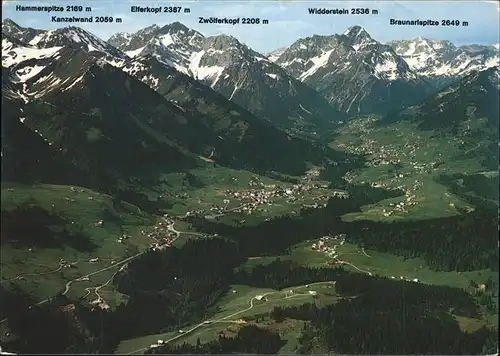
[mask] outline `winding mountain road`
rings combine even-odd
[[[216,323],[231,322],[235,322],[227,320],[228,319],[248,311],[255,307],[254,302],[257,298],[255,296],[249,299],[249,306],[243,309],[221,318],[213,320],[209,319],[201,322],[190,329],[171,338],[167,340],[163,341],[163,345],[178,339],[187,335],[198,329],[203,326],[210,325]],[[290,299],[297,296],[313,296],[308,293],[296,293],[291,295],[285,295],[285,297],[267,302],[268,303],[272,303],[281,301],[286,299]],[[323,281],[319,282],[316,282],[299,286],[286,288],[286,290],[295,289],[306,287],[307,288],[315,285],[329,283],[334,283],[331,281]],[[126,354],[126,355],[130,355],[138,353],[150,349],[150,346],[138,349],[137,349]],[[284,289],[279,291],[270,292],[260,295],[263,297],[274,294],[279,293],[284,293]]]
[[[59,271],[63,268],[64,264],[60,264],[60,266],[56,269],[51,271],[40,273],[32,273],[20,274],[13,278],[6,280],[4,280],[0,281],[0,284],[11,281],[21,279],[24,277],[29,276],[40,276],[58,272]]]
[[[81,281],[85,279],[108,270],[122,266],[128,262],[146,253],[149,249],[145,250],[111,265],[88,274],[78,277],[66,282],[64,290],[61,295],[66,295],[70,290],[71,286],[74,282]],[[189,234],[193,235],[206,236],[205,234],[190,232],[179,231],[174,228],[175,221],[167,227],[169,231],[173,232],[177,235],[174,239],[169,242],[170,244],[176,241],[183,234]],[[0,284],[6,282],[18,279],[25,276],[37,276],[44,275],[57,272],[63,268],[64,264],[60,264],[60,266],[56,269],[48,272],[40,273],[36,273],[22,274],[15,277],[9,280],[0,281]],[[90,294],[92,289],[93,289],[97,296],[97,297],[102,299],[99,294],[98,291],[109,284],[114,276],[119,271],[116,271],[113,275],[108,281],[101,285],[94,287],[85,288],[87,294],[84,296],[86,297]],[[34,306],[38,306],[47,302],[52,298],[48,298],[33,305]],[[6,319],[0,320],[0,324],[8,320],[8,318],[4,318]]]

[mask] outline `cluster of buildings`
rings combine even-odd
[[[166,344],[164,341],[165,340],[160,339],[154,344],[150,345],[150,348],[156,348],[162,346]]]
[[[76,268],[76,262],[72,262],[72,263],[65,261],[67,260],[61,259],[60,259],[59,263],[61,268]]]
[[[337,260],[338,255],[336,251],[337,247],[343,245],[347,236],[346,234],[338,234],[333,237],[329,236],[324,236],[320,238],[318,242],[311,245],[311,249],[316,251],[323,252],[333,259],[327,263],[330,264],[338,264],[338,258]],[[335,245],[331,246],[327,242],[333,240]]]
[[[163,250],[170,247],[173,242],[178,236],[178,235],[172,228],[174,224],[174,220],[166,214],[165,214],[162,219],[154,226],[152,231],[148,232],[142,230],[141,234],[155,241],[149,247],[154,251]]]
[[[228,189],[224,191],[225,197],[221,204],[216,203],[207,210],[200,209],[187,212],[184,216],[179,216],[176,218],[181,219],[191,216],[203,216],[208,219],[213,219],[227,214],[231,212],[239,213],[250,215],[257,211],[260,212],[267,212],[269,207],[273,206],[276,202],[277,198],[285,199],[287,203],[295,203],[301,200],[307,199],[308,194],[314,193],[314,202],[309,204],[303,203],[301,207],[308,208],[317,208],[326,207],[328,199],[333,196],[345,199],[349,198],[348,193],[340,190],[329,190],[329,183],[317,181],[320,171],[317,167],[308,171],[305,176],[298,183],[291,185],[265,184],[261,181],[258,176],[252,176],[248,184],[248,189],[242,189],[234,190]],[[233,176],[232,181],[238,181]],[[324,188],[324,192],[320,191]]]
[[[119,238],[118,238],[117,242],[119,243],[123,243],[126,240],[130,239],[131,236],[130,236],[126,234],[121,234],[123,235]]]
[[[93,307],[93,309],[98,308],[102,309],[103,310],[108,310],[110,307],[103,299],[99,298],[90,303]]]
[[[315,177],[320,173],[314,171],[310,173],[300,182],[289,186],[282,186],[274,184],[267,185],[262,182],[257,177],[253,176],[248,184],[251,189],[245,190],[225,190],[226,197],[223,201],[222,205],[217,205],[210,208],[211,217],[221,216],[231,212],[241,213],[250,215],[255,211],[260,211],[267,212],[268,208],[262,208],[263,204],[269,207],[273,205],[276,198],[282,198],[286,199],[287,203],[294,203],[306,197],[304,196],[312,191],[316,193],[320,189],[324,189],[328,188],[328,184],[314,181],[311,179]],[[303,207],[311,207],[315,208],[326,207],[326,202],[330,197],[335,196],[342,198],[349,198],[348,193],[338,190],[331,191],[329,190],[322,194],[317,194],[314,199],[324,203],[303,204]],[[229,204],[235,200],[241,204],[233,208],[228,208]]]
[[[385,145],[381,145],[374,140],[363,140],[355,145],[342,144],[338,147],[344,147],[350,151],[360,154],[371,155],[371,160],[365,165],[372,166],[391,164],[396,166],[402,163],[402,157],[405,157],[404,161],[406,169],[410,168],[415,173],[431,173],[436,171],[443,164],[440,158],[423,162],[418,160],[416,156],[420,148],[416,142],[411,142],[411,137],[409,137],[404,149],[397,146]],[[419,204],[412,192],[416,191],[424,184],[417,180],[411,183],[402,179],[407,178],[407,174],[403,173],[396,171],[393,177],[384,181],[370,182],[371,186],[376,188],[397,189],[403,190],[405,193],[404,201],[391,205],[392,209],[383,210],[383,215],[387,217],[392,215],[397,212],[408,213],[408,208]],[[365,120],[360,120],[352,124],[357,126],[350,128],[358,131],[362,135],[370,132],[372,124],[376,119],[374,118],[368,118]],[[353,183],[356,178],[356,172],[350,171],[345,174],[343,178],[348,182]],[[437,157],[442,156],[438,152]],[[414,138],[418,140],[419,136]]]
[[[383,215],[387,217],[390,216],[396,212],[399,212],[408,213],[408,207],[413,206],[419,205],[418,201],[413,200],[417,197],[415,195],[407,194],[405,197],[403,201],[396,203],[390,203],[389,206],[393,208],[391,210],[383,209]]]
[[[405,281],[417,283],[421,282],[418,280],[420,279],[414,278],[410,278],[402,276],[400,276],[399,279]],[[391,276],[391,279],[398,279],[394,276]]]

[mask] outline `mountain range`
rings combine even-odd
[[[403,342],[417,331],[432,330],[412,345],[432,345],[415,353],[436,353],[467,349],[476,355],[495,332],[485,330],[497,321],[494,285],[498,285],[496,238],[497,218],[500,73],[493,47],[475,46],[456,47],[447,42],[418,39],[383,44],[371,37],[365,29],[356,25],[337,35],[308,37],[267,54],[260,54],[229,35],[207,37],[177,22],[162,27],[153,25],[132,34],[118,33],[106,41],[81,28],[71,26],[49,31],[22,27],[8,19],[2,21],[2,106],[1,110],[2,220],[2,297],[7,307],[0,311],[1,345],[16,353],[152,353],[165,351],[164,343],[249,310],[248,305],[267,306],[258,294],[268,291],[298,290],[323,281],[338,281],[336,292],[317,286],[318,293],[295,293],[316,310],[299,309],[313,316],[299,341],[287,346],[285,340],[299,338],[282,319],[296,320],[297,308],[260,309],[244,318],[266,317],[266,328],[238,329],[236,338],[223,337],[223,352],[265,352],[270,344],[273,352],[403,353],[409,350]],[[389,334],[381,344],[379,336],[401,320],[399,287],[414,289],[410,332]],[[368,314],[380,321],[368,341],[359,346],[356,337]],[[216,351],[217,333],[192,348],[192,352]],[[345,316],[367,304],[347,329]],[[483,325],[478,331],[462,333],[463,323]],[[379,292],[375,299],[354,306],[351,301]],[[322,299],[321,309],[309,303],[312,295]],[[355,269],[325,268],[331,263],[349,265]],[[341,329],[326,329],[336,317]],[[333,311],[341,297],[346,303]],[[396,310],[384,320],[378,316]],[[492,346],[482,352],[492,354]]]
[[[419,39],[382,44],[374,39],[360,26],[351,27],[340,35],[308,37],[269,54],[259,54],[229,35],[206,37],[178,22],[161,27],[154,25],[132,34],[118,33],[106,41],[79,27],[67,27],[48,31],[22,27],[8,19],[2,21],[2,89],[6,106],[4,122],[12,121],[13,132],[29,130],[42,137],[50,162],[64,162],[64,173],[109,185],[120,176],[158,178],[158,166],[165,171],[213,163],[260,172],[278,171],[295,174],[306,169],[308,163],[324,163],[326,148],[308,140],[331,136],[330,131],[350,116],[388,113],[420,105],[432,93],[443,89],[430,80],[443,74],[447,79],[467,77],[496,63],[494,47],[476,46],[455,47],[450,42]],[[24,149],[16,140],[6,138],[11,152]],[[436,55],[432,63],[424,56],[432,49]],[[16,169],[22,169],[21,161],[14,159]],[[451,72],[443,70],[450,63],[454,63]]]
[[[424,98],[431,91],[431,86],[414,72],[410,68],[403,58],[396,54],[390,46],[379,43],[370,36],[366,30],[359,26],[348,28],[342,35],[322,36],[314,36],[299,40],[282,52],[275,62],[287,70],[291,75],[314,88],[319,92],[332,104],[340,110],[352,115],[375,113],[383,113],[415,103]]]
[[[499,65],[499,46],[472,45],[456,46],[449,41],[441,40],[432,40],[419,37],[411,40],[407,40],[393,41],[388,43],[394,50],[399,55],[406,61],[411,69],[419,75],[431,82],[437,87],[442,87],[475,71],[484,69]]]
[[[295,79],[265,56],[254,51],[231,36],[225,35],[206,37],[196,31],[189,29],[178,21],[160,28],[155,25],[148,27],[133,34],[118,33],[111,37],[108,42],[126,53],[133,58],[149,55],[208,86],[261,118],[265,119],[280,127],[294,131],[316,133],[327,130],[337,121],[342,119],[341,113],[334,109],[323,97],[306,85]]]
[[[127,187],[140,180],[142,185],[151,187],[160,184],[162,173],[211,164],[216,164],[263,173],[273,171],[296,174],[307,169],[306,162],[322,163],[325,151],[312,143],[283,132],[267,121],[257,117],[207,86],[150,55],[131,59],[110,45],[81,29],[70,27],[51,31],[4,31],[2,42],[2,80],[3,104],[2,115],[3,134],[2,163],[8,168],[2,173],[5,180],[24,180],[33,162],[53,162],[47,178],[73,182],[78,176],[78,183],[101,189]],[[142,74],[145,69],[150,77],[155,73],[163,78],[159,86],[152,85],[156,81],[135,77]],[[30,139],[44,148],[31,153]],[[22,34],[29,44],[11,36],[17,33]],[[4,30],[11,23],[3,23]]]
[[[411,106],[389,115],[377,124],[382,125],[398,121],[412,121],[418,123],[417,129],[427,131],[432,130],[439,133],[436,137],[451,137],[459,142],[461,154],[456,156],[456,160],[469,158],[479,160],[485,170],[496,170],[498,166],[498,149],[499,121],[500,113],[499,109],[500,95],[500,70],[498,66],[479,71],[475,71],[426,99],[417,105]]]

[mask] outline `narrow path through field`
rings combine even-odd
[[[204,237],[207,236],[206,234],[194,232],[189,232],[179,231],[174,228],[174,224],[176,223],[172,223],[172,224],[167,226],[167,228],[168,230],[177,234],[177,238],[172,241],[172,243],[182,234],[186,234],[191,235],[200,236]]]
[[[81,276],[72,280],[68,281],[65,286],[65,289],[62,294],[63,295],[67,294],[69,292],[71,284],[77,281],[81,281],[83,278],[87,278],[102,272],[122,265],[128,262],[133,259],[134,259],[148,251],[148,249],[137,254],[127,258],[119,262],[112,265],[93,272],[83,276]]]
[[[46,272],[38,273],[30,273],[20,274],[15,277],[8,280],[4,280],[0,281],[0,285],[1,284],[5,282],[9,282],[15,280],[20,279],[26,276],[38,276],[45,275],[58,272],[59,271],[63,268],[64,264],[60,264],[58,268],[54,270]]]
[[[108,285],[114,278],[119,271],[118,269],[107,281],[99,286],[94,288],[94,291],[97,297],[97,300],[102,301],[100,302],[106,303],[105,299],[99,294],[99,290]]]
[[[69,291],[73,283],[79,281],[83,281],[84,279],[100,273],[117,267],[122,266],[126,263],[142,255],[150,249],[147,249],[112,265],[98,270],[91,273],[87,274],[66,282],[64,292],[63,290],[62,295],[66,295]],[[99,286],[95,287],[91,287],[85,288],[86,293],[84,297],[86,297],[90,294],[92,289],[93,289],[99,300],[103,300],[98,291],[109,284],[117,273],[120,271],[118,269],[113,275],[110,279],[103,284]],[[174,239],[170,241],[170,245],[177,240],[183,234],[189,234],[194,235],[207,236],[203,234],[175,230],[174,226],[175,222],[168,226],[168,229],[173,232],[177,235]],[[55,270],[47,272],[35,274],[25,274],[19,275],[12,279],[8,280],[1,281],[0,284],[4,282],[19,279],[19,277],[28,276],[36,276],[53,273],[57,272],[62,269],[64,265],[60,263],[60,266]],[[38,306],[47,302],[51,299],[49,298],[36,303],[34,306]],[[8,320],[8,318],[4,318],[6,319],[0,320],[0,324]]]
[[[162,342],[166,344],[189,334],[201,327],[205,325],[210,325],[214,323],[230,322],[235,323],[237,321],[226,320],[237,315],[248,311],[255,307],[254,301],[258,299],[254,295],[249,301],[249,306],[243,309],[221,318],[213,320],[206,320],[201,322],[190,329],[171,338]],[[302,296],[311,295],[308,293],[298,293],[291,295],[287,295],[282,298],[273,300],[268,303],[276,302],[292,298],[296,296]],[[313,285],[329,283],[334,283],[331,281],[323,281],[292,287],[286,288],[286,290],[312,286]],[[128,353],[127,355],[135,354],[149,349],[150,346],[141,348]],[[260,295],[263,297],[274,294],[279,293],[283,293],[283,289],[279,291],[270,292]]]
[[[350,266],[361,272],[368,274],[369,274],[371,277],[372,273],[366,270],[361,269],[356,266],[353,264],[349,262],[345,261],[344,262],[343,264],[345,264]]]
[[[366,253],[364,248],[364,246],[361,250],[364,255],[370,258],[372,257]]]

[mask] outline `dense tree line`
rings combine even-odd
[[[352,300],[343,300],[336,305],[317,310],[313,305],[307,315],[301,316],[294,313],[289,314],[298,317],[310,318],[311,322],[304,328],[301,339],[300,353],[311,353],[318,346],[331,352],[350,354],[478,354],[492,348],[491,342],[498,332],[483,327],[472,333],[468,333],[461,331],[457,323],[450,315],[442,313],[432,314],[422,314],[420,309],[409,305],[401,309],[388,306],[384,309],[370,309],[371,298],[356,298]]]
[[[92,252],[98,247],[84,232],[82,227],[76,224],[70,224],[67,218],[56,212],[54,210],[50,211],[40,207],[38,201],[31,197],[21,204],[17,205],[15,209],[11,210],[2,210],[1,217],[1,224],[2,230],[0,242],[2,244],[8,243],[26,247],[29,246],[35,246],[39,248],[62,248],[65,244],[79,251]]]
[[[311,321],[311,327],[303,332],[303,352],[312,347],[306,340],[320,340],[329,349],[347,353],[371,353],[382,352],[409,353],[413,351],[444,352],[456,349],[445,349],[437,340],[462,340],[454,346],[473,351],[487,343],[488,331],[470,338],[461,334],[447,313],[477,318],[478,310],[474,297],[461,289],[408,282],[347,272],[341,268],[312,268],[300,267],[289,261],[276,261],[266,266],[257,266],[252,271],[234,270],[235,266],[241,264],[242,258],[235,243],[221,239],[190,241],[181,248],[148,253],[128,266],[115,280],[120,291],[129,296],[129,300],[112,311],[105,311],[98,308],[92,310],[59,296],[37,307],[26,308],[34,303],[23,297],[7,293],[2,294],[2,300],[14,306],[2,309],[2,316],[8,317],[10,330],[19,337],[5,346],[9,351],[59,353],[75,352],[96,353],[112,353],[121,340],[149,334],[175,330],[208,318],[218,312],[213,306],[222,294],[227,294],[229,285],[235,283],[279,289],[321,281],[335,281],[335,292],[344,299],[335,306],[322,309],[312,305],[285,309],[275,308],[271,316],[276,319],[290,317]],[[182,353],[274,353],[282,346],[281,340],[266,331],[251,328],[242,330],[235,338],[220,338],[208,344],[195,346],[183,345],[163,352]],[[74,313],[63,313],[58,308],[73,302],[76,307]],[[422,335],[420,341],[412,341],[415,335]],[[407,332],[401,335],[403,325]]]
[[[436,219],[398,222],[375,222],[371,221],[343,222],[340,217],[347,212],[360,211],[360,206],[387,198],[383,190],[363,186],[350,189],[350,199],[332,198],[324,209],[303,209],[299,216],[279,216],[254,226],[231,226],[224,223],[211,221],[198,217],[188,219],[197,229],[211,233],[217,233],[237,241],[243,253],[249,256],[259,256],[281,254],[291,246],[302,241],[318,238],[326,234],[347,233],[349,242],[357,243],[373,250],[395,254],[409,258],[424,258],[432,269],[450,271],[463,271],[490,268],[498,271],[498,215],[496,210],[480,207],[474,211],[456,216]]]
[[[75,352],[75,348],[89,352],[111,353],[121,340],[153,333],[171,331],[203,319],[217,312],[213,306],[218,299],[227,292],[233,277],[233,268],[245,261],[236,243],[223,239],[212,239],[190,240],[180,248],[175,247],[160,251],[151,251],[130,262],[127,268],[116,276],[114,281],[119,291],[127,296],[127,302],[118,306],[112,312],[100,309],[78,308],[78,319],[69,320],[56,309],[61,305],[70,303],[63,296],[59,296],[38,307],[26,308],[35,303],[7,292],[2,294],[2,300],[15,302],[19,307],[11,310],[22,310],[21,315],[9,313],[9,309],[2,310],[3,315],[13,321],[12,328],[19,336],[19,342],[11,345],[15,351],[52,353]],[[47,325],[54,325],[50,328],[42,329]],[[83,330],[76,326],[84,325]],[[74,349],[68,349],[72,344]]]
[[[364,247],[384,252],[393,253],[409,258],[423,257],[432,268],[439,270],[450,270],[463,271],[489,268],[498,271],[498,220],[496,211],[479,208],[473,212],[446,218],[400,223],[386,223],[364,222],[347,224],[347,232],[352,239],[364,245]]]
[[[446,312],[450,310],[459,315],[474,317],[478,315],[478,310],[475,298],[464,290],[446,286],[438,286],[397,280],[376,276],[369,276],[365,274],[347,272],[342,268],[311,268],[299,266],[290,261],[282,261],[278,260],[266,265],[257,266],[250,271],[238,271],[235,279],[240,283],[262,288],[272,288],[281,289],[323,281],[335,281],[335,292],[343,297],[356,296],[376,292],[380,299],[376,304],[374,301],[374,308],[381,303],[391,305],[395,307],[403,307],[406,303],[431,307]]]
[[[315,234],[319,236],[330,231],[348,232],[350,237],[369,247],[369,237],[379,244],[377,248],[400,253],[421,253],[444,247],[449,249],[438,256],[452,257],[466,247],[464,236],[476,226],[473,217],[482,217],[475,213],[459,218],[451,218],[416,224],[342,223],[339,218],[331,219],[332,214],[349,209],[349,200],[334,199],[324,210],[305,210],[300,219],[282,218],[267,223],[267,229],[260,227],[228,227],[231,239],[221,238],[190,240],[181,248],[171,248],[161,251],[151,251],[132,261],[114,279],[119,291],[127,296],[128,301],[112,311],[94,310],[76,304],[76,317],[69,319],[56,309],[62,304],[69,303],[61,296],[28,312],[26,306],[35,304],[23,297],[2,294],[2,298],[13,305],[12,309],[2,309],[3,316],[18,320],[10,327],[19,337],[8,345],[13,351],[57,353],[72,352],[88,352],[111,353],[122,340],[153,333],[172,331],[208,318],[217,312],[214,305],[221,296],[227,293],[229,285],[236,283],[277,289],[323,281],[336,281],[336,292],[347,299],[331,313],[342,322],[326,326],[313,320],[321,320],[319,311],[312,309],[309,319],[312,323],[310,329],[304,330],[304,352],[314,347],[306,339],[323,340],[323,344],[337,350],[337,339],[328,340],[328,335],[350,340],[338,348],[339,352],[391,352],[426,351],[418,345],[429,342],[429,350],[447,351],[422,330],[431,330],[444,340],[451,335],[461,341],[453,346],[475,351],[477,345],[490,343],[487,332],[475,334],[476,339],[463,336],[445,313],[473,317],[478,313],[474,297],[459,289],[393,280],[347,272],[341,268],[313,268],[301,267],[289,261],[277,261],[265,266],[258,266],[250,271],[235,268],[243,263],[250,252],[264,251],[268,253],[285,250],[293,243]],[[424,335],[421,343],[409,344],[408,349],[401,349],[405,343],[385,345],[375,339],[386,336],[380,334],[384,329],[391,339],[401,340],[413,334],[396,334],[402,324],[401,315],[416,321],[406,329]],[[213,353],[221,353],[223,344],[226,351],[243,352],[243,341],[220,341],[210,346]],[[473,232],[480,234],[490,233],[489,214],[478,220],[484,225]],[[479,302],[494,312],[493,296],[487,293],[479,297]],[[360,328],[366,314],[366,325],[377,325],[378,333]],[[448,236],[445,245],[431,233],[437,230]],[[353,298],[371,306],[368,310],[346,300]],[[361,349],[356,349],[356,339],[369,334]],[[483,248],[489,245],[478,236],[479,241],[469,242]],[[465,244],[456,246],[449,242],[454,238]],[[352,334],[342,331],[340,325],[347,325]],[[440,227],[439,221],[445,221],[450,231]],[[43,330],[40,325],[53,325],[52,330]],[[354,312],[351,324],[344,320]],[[464,234],[453,237],[457,230]],[[198,353],[204,353],[207,349],[200,348]],[[211,225],[217,232],[218,224]],[[390,312],[392,308],[403,313]],[[264,350],[271,350],[268,344]]]
[[[2,317],[8,318],[5,336],[7,340],[1,344],[5,350],[25,354],[56,354],[79,353],[101,353],[106,351],[100,336],[94,333],[91,325],[87,323],[89,315],[93,313],[89,308],[77,302],[71,301],[64,296],[59,295],[40,305],[34,305],[33,301],[18,289],[7,290],[2,288],[0,292],[2,304]]]
[[[319,237],[332,232],[343,232],[344,226],[340,217],[348,212],[359,211],[360,204],[351,199],[344,199],[336,197],[330,199],[325,208],[303,208],[298,216],[280,216],[274,217],[267,221],[251,226],[237,226],[215,221],[207,220],[201,217],[191,217],[187,220],[198,229],[210,233],[216,233],[236,241],[245,255],[250,256],[260,256],[281,254],[291,246],[297,243]],[[247,218],[242,214],[241,219]]]
[[[455,289],[421,285],[416,283],[395,281],[354,275],[347,278],[340,278],[335,285],[339,294],[349,294],[355,297],[342,299],[336,304],[321,308],[309,303],[304,305],[284,308],[276,306],[270,314],[273,319],[281,321],[285,318],[290,318],[308,321],[302,333],[300,353],[313,353],[318,347],[324,351],[353,354],[480,354],[484,348],[491,348],[492,339],[497,333],[484,327],[473,333],[468,333],[461,331],[456,321],[449,312],[460,315],[477,316],[473,299],[463,291]]]
[[[109,320],[100,332],[106,335],[111,347],[119,340],[157,332],[171,331],[204,318],[215,310],[210,308],[227,290],[233,276],[233,268],[242,263],[244,259],[235,243],[224,239],[203,239],[199,240],[190,240],[179,249],[174,247],[161,251],[151,251],[130,262],[126,270],[116,276],[115,283],[118,287],[118,291],[128,296],[128,303],[118,306],[111,316],[106,316]]]
[[[479,173],[471,175],[462,174],[444,175],[438,177],[438,182],[446,186],[454,194],[460,197],[474,206],[478,206],[487,209],[494,210],[498,210],[499,182],[499,175],[489,176]],[[498,162],[498,146],[496,140],[495,140],[493,149],[489,151],[496,154],[486,156],[490,159],[493,159],[496,165]]]
[[[167,346],[151,349],[145,354],[203,354],[232,353],[255,354],[276,354],[284,344],[280,337],[277,333],[252,325],[248,325],[239,329],[235,337],[229,337],[220,335],[217,340],[202,344],[199,339],[196,345],[185,343],[177,346],[173,345],[168,345]]]
[[[250,271],[241,269],[236,272],[234,280],[241,284],[249,285],[261,288],[268,288],[283,289],[292,286],[302,285],[322,281],[337,281],[341,275],[351,275],[341,267],[335,268],[311,268],[299,266],[293,262],[288,260],[284,260],[278,259],[268,264],[255,266]]]

